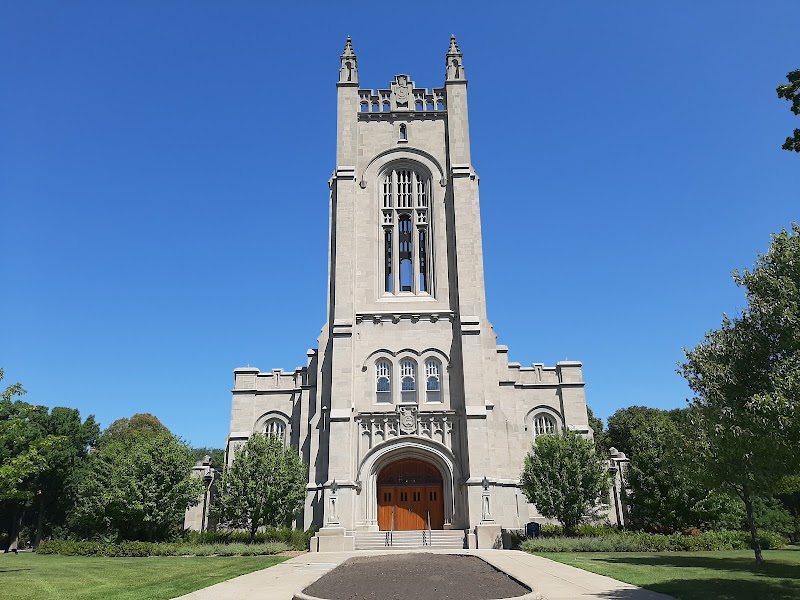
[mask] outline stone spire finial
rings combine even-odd
[[[341,55],[341,65],[339,83],[349,83],[358,84],[358,78],[357,59],[352,44],[350,36],[348,36],[346,42],[343,52]]]
[[[453,34],[450,39],[450,44],[446,59],[446,81],[464,80],[465,76],[463,64],[463,56],[457,43],[455,35]]]

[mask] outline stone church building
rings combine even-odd
[[[447,52],[444,88],[419,88],[408,73],[396,75],[385,89],[361,89],[356,55],[349,37],[342,54],[338,80],[337,145],[335,170],[330,180],[330,234],[327,318],[316,348],[307,351],[307,365],[292,371],[236,368],[227,459],[254,433],[277,434],[300,454],[309,468],[306,502],[297,526],[321,526],[311,550],[347,549],[370,532],[452,530],[470,545],[496,545],[501,529],[519,529],[540,516],[518,488],[523,460],[536,436],[569,428],[590,436],[580,362],[565,361],[549,367],[535,362],[530,368],[508,360],[508,348],[498,343],[486,309],[479,199],[479,178],[471,161],[466,70],[461,52],[454,36]]]

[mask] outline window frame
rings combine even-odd
[[[431,172],[422,164],[412,161],[404,160],[389,163],[382,168],[377,179],[378,237],[380,248],[378,253],[380,278],[379,287],[379,298],[434,298],[433,226],[432,211],[434,186]],[[410,223],[411,283],[410,290],[403,290],[401,286],[401,241],[400,221],[406,215]],[[400,178],[399,173],[405,174]]]

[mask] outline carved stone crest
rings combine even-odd
[[[400,424],[400,428],[403,433],[410,434],[416,433],[417,425],[417,407],[399,407],[400,419],[399,417]]]
[[[403,109],[408,110],[412,108],[411,103],[412,88],[407,75],[397,75],[391,85],[393,94],[394,105],[393,109]]]

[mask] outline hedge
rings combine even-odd
[[[677,534],[667,535],[636,532],[622,532],[592,537],[558,537],[529,539],[522,542],[520,548],[528,552],[662,552],[689,551],[714,551],[740,549],[750,549],[750,533],[738,531],[710,531],[695,535],[687,535]],[[785,546],[785,540],[781,535],[769,532],[761,532],[759,536],[761,547],[765,549],[776,549]]]
[[[62,540],[50,540],[41,542],[35,551],[39,554],[56,554],[74,556],[133,557],[164,556],[248,556],[273,555],[290,549],[288,545],[279,542],[262,544],[197,544],[175,543],[131,542],[112,543],[102,542],[82,542]]]
[[[312,527],[306,530],[284,527],[278,528],[269,527],[258,530],[254,539],[254,543],[267,543],[280,542],[286,544],[295,550],[308,550],[310,538],[316,533],[317,528]],[[205,532],[189,531],[185,532],[185,541],[194,544],[215,544],[250,543],[250,533],[242,530],[219,530],[214,532]]]

